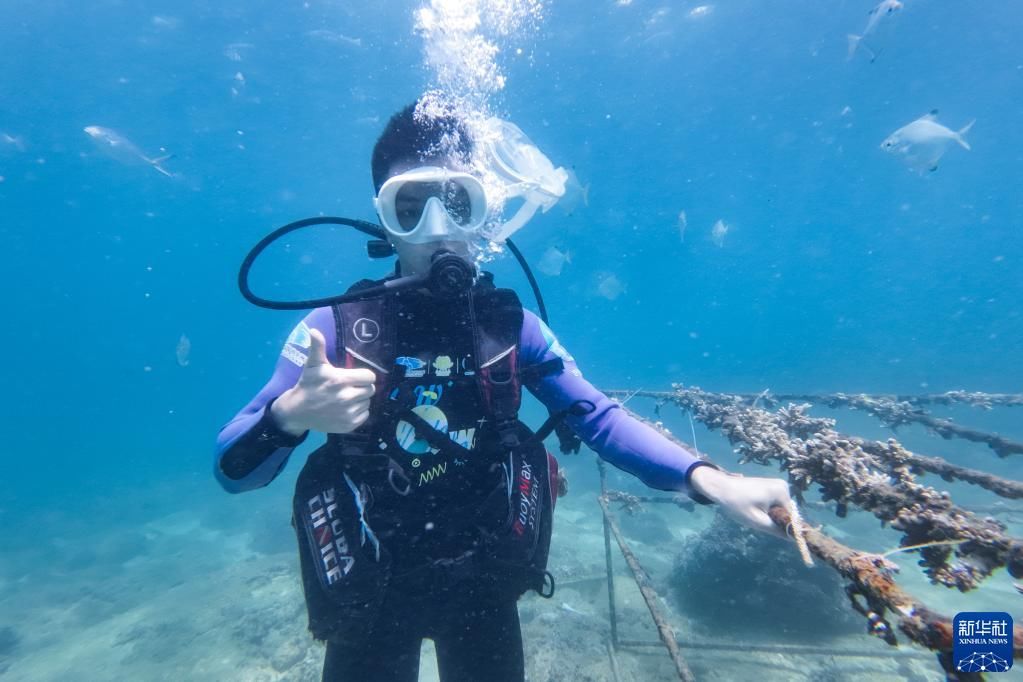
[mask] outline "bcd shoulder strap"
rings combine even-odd
[[[503,446],[509,448],[517,446],[519,442],[518,431],[515,427],[521,400],[521,382],[518,365],[519,345],[523,321],[523,311],[521,303],[514,291],[508,289],[482,288],[471,293],[473,322],[477,360],[477,381],[485,408],[495,419],[497,431]]]
[[[395,370],[396,346],[396,326],[392,318],[395,303],[392,296],[383,296],[346,303],[336,304],[332,308],[335,322],[337,355],[345,368],[354,368],[361,364],[376,372],[376,390],[373,401],[378,404],[385,398],[393,378],[389,375]]]

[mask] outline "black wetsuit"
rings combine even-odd
[[[387,595],[378,621],[366,642],[356,645],[339,644],[328,641],[322,680],[328,682],[416,682],[419,678],[421,640],[428,638],[435,642],[440,678],[445,682],[521,682],[524,678],[523,649],[515,595],[496,596],[488,589],[456,588],[434,590],[411,595],[394,588]]]

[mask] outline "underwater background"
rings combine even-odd
[[[4,296],[3,469],[0,486],[0,675],[14,679],[318,679],[321,649],[307,636],[288,504],[307,443],[270,488],[236,497],[225,494],[211,476],[216,431],[261,387],[299,314],[254,309],[237,293],[236,269],[250,246],[277,225],[320,213],[373,220],[369,153],[387,118],[434,83],[411,2],[76,2],[9,0],[0,5],[0,253]],[[927,393],[958,389],[1013,393],[1023,384],[1023,199],[1019,191],[1023,158],[1023,4],[912,0],[869,32],[870,49],[848,54],[847,35],[863,33],[873,1],[556,1],[496,42],[505,85],[486,100],[492,111],[518,124],[555,163],[574,170],[582,197],[535,219],[514,238],[538,272],[555,331],[590,381],[604,388],[667,389],[672,381],[716,391]],[[606,595],[597,583],[543,603],[526,598],[522,606],[530,679],[608,679]],[[603,551],[593,454],[563,457],[572,488],[556,511],[552,569],[587,577],[602,571]],[[360,236],[327,231],[264,283],[294,277],[330,294],[389,267],[368,259]],[[977,119],[967,136],[971,151],[952,143],[935,171],[916,172],[879,147],[891,133],[932,110],[953,131]],[[928,586],[908,554],[900,581],[941,612],[998,607],[1023,618],[1020,599],[1003,570],[967,596]],[[636,540],[667,600],[682,542],[713,523],[713,511],[656,510],[668,535]],[[909,448],[1018,480],[1019,461],[909,427],[898,435]],[[807,514],[814,523],[840,524],[847,544],[876,552],[897,545],[899,535],[863,515]],[[873,679],[943,679],[931,657],[923,651],[898,663],[870,662]],[[84,130],[91,125],[117,132],[172,174],[105,153]],[[755,668],[764,679],[821,679],[821,658],[784,656]],[[748,679],[743,657],[691,653],[699,679]],[[945,410],[975,426],[1023,440],[1018,413]],[[778,475],[760,466],[738,467],[728,443],[696,425],[697,444],[722,466],[751,474]],[[673,679],[654,648],[623,663],[625,679]],[[532,298],[511,257],[498,256],[489,267],[530,306]],[[835,635],[834,646],[886,652],[857,622]],[[890,434],[863,415],[835,413],[843,430],[882,440]],[[628,625],[639,639],[657,640],[641,602],[634,595]],[[828,679],[862,678],[866,661],[829,660]],[[729,622],[694,618],[687,626],[707,638],[729,638]],[[925,478],[964,504],[992,502],[982,492]],[[762,641],[799,644],[807,635],[764,628]],[[667,425],[688,441],[689,422],[666,414]],[[761,608],[790,615],[795,605],[771,599]],[[642,494],[639,483],[613,475],[613,485]],[[535,403],[525,411],[535,426],[544,416]],[[734,589],[750,586],[739,571]]]

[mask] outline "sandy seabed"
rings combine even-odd
[[[154,515],[142,525],[83,524],[69,532],[46,531],[57,519],[41,519],[35,533],[46,542],[14,546],[0,566],[0,676],[7,680],[177,680],[319,681],[324,648],[307,633],[303,598],[285,497],[280,495],[280,510],[260,500],[266,510],[233,533],[225,530],[219,515],[207,510]],[[602,527],[594,494],[581,491],[558,502],[550,566],[560,585],[552,600],[529,594],[519,601],[529,681],[614,682],[608,651],[609,627]],[[911,657],[831,657],[685,649],[684,653],[698,680],[943,680],[931,654],[921,651]],[[676,610],[666,584],[677,552],[671,541],[647,542],[635,537],[633,545],[683,640],[730,642],[727,632],[710,632],[704,624],[684,619]],[[656,629],[622,558],[614,549],[619,634],[626,639],[657,643]],[[657,646],[617,651],[618,680],[641,681],[678,679],[665,650]],[[663,504],[649,512],[678,541],[705,525],[713,511],[702,508],[691,514]],[[885,654],[887,646],[864,634],[835,638],[834,648]],[[421,681],[438,680],[431,644],[425,641]],[[764,633],[761,643],[800,644],[777,633]]]

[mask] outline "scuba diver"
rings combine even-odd
[[[293,511],[310,632],[325,643],[324,681],[417,681],[422,639],[434,640],[441,681],[523,681],[524,660],[516,600],[529,589],[549,597],[555,588],[546,564],[560,474],[542,439],[556,431],[564,451],[578,451],[580,438],[604,460],[656,489],[688,493],[698,503],[719,505],[728,514],[754,528],[784,537],[766,514],[770,506],[792,504],[785,481],[732,475],[663,437],[585,381],[575,361],[544,321],[524,308],[513,291],[496,287],[490,274],[477,270],[473,248],[496,223],[499,242],[562,196],[565,177],[514,125],[492,118],[489,136],[481,136],[453,110],[428,115],[414,103],[392,117],[373,148],[372,165],[376,209],[386,241],[370,242],[371,255],[398,254],[396,273],[381,281],[360,281],[335,299],[269,307],[316,307],[291,331],[269,383],[218,433],[215,476],[227,491],[237,493],[269,485],[311,430],[326,434],[326,443],[310,455],[297,479]],[[517,419],[523,386],[549,409],[551,416],[535,434]],[[484,187],[484,166],[504,181],[502,200],[518,196],[524,203],[510,219],[494,218],[493,191]],[[363,222],[333,219],[359,228]]]

